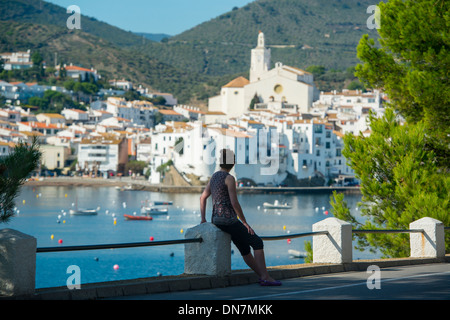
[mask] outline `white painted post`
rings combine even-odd
[[[313,224],[312,229],[313,232],[320,231],[328,231],[328,234],[322,235],[317,235],[313,236],[313,263],[348,263],[352,262],[352,228],[351,224],[333,217],[325,219],[317,223]]]
[[[185,244],[185,265],[184,270],[185,274],[201,274],[217,276],[223,276],[231,273],[231,239],[230,235],[222,231],[213,224],[211,223],[203,223],[187,230],[185,233],[185,239],[200,238],[200,237],[204,240],[200,243],[189,243]]]
[[[33,237],[11,229],[2,229],[0,232],[0,296],[6,296],[8,297],[34,294],[35,286],[36,252],[37,240]]]
[[[410,229],[423,229],[424,233],[410,233],[410,243],[411,257],[422,257],[443,258],[445,255],[445,237],[444,226],[441,221],[428,217],[424,217],[409,224]]]

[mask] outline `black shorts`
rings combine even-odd
[[[255,234],[251,235],[246,227],[239,221],[238,221],[230,225],[215,225],[220,229],[225,232],[231,235],[231,239],[240,252],[242,256],[247,256],[250,252],[250,246],[255,250],[259,250],[263,249],[263,242],[261,238]]]

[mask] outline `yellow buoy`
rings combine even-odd
[[[181,228],[180,233],[183,233],[185,231],[182,229]]]
[[[25,204],[25,202],[27,201],[23,200],[23,204]]]
[[[286,230],[286,226],[284,224],[283,229],[284,230]]]
[[[54,235],[52,233],[51,237],[52,241],[54,239]]]
[[[36,194],[36,198],[39,198],[39,194]]]
[[[67,192],[65,195],[66,199],[67,197]]]
[[[67,223],[65,222],[67,221],[63,220],[63,224]]]

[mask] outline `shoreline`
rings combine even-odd
[[[62,178],[45,178],[41,181],[31,180],[33,181],[28,181],[23,185],[30,186],[65,186],[88,187],[124,187],[130,185],[132,186],[133,191],[144,191],[168,193],[202,193],[205,186],[185,186],[153,185],[144,180],[133,180],[128,178],[116,179],[90,178],[70,178],[64,177]],[[358,187],[237,187],[237,193],[259,194],[264,193],[274,194],[321,193],[332,193],[333,191],[357,194],[361,193],[360,188]]]

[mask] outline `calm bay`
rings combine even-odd
[[[199,200],[200,194],[184,193],[180,194],[139,191],[120,191],[112,187],[27,186],[23,186],[16,200],[17,213],[8,224],[1,224],[0,228],[11,228],[36,237],[38,247],[65,246],[141,242],[184,239],[184,231],[200,223]],[[73,264],[81,269],[81,284],[86,283],[139,278],[161,275],[175,275],[182,274],[184,270],[184,245],[179,245],[46,253],[37,253],[36,278],[36,288],[65,286],[68,277],[67,268]],[[237,195],[249,223],[260,236],[269,236],[310,232],[313,224],[330,216],[330,193],[310,194],[244,194]],[[297,264],[305,262],[302,258],[293,259],[287,250],[304,251],[304,241],[312,239],[310,237],[289,240],[265,241],[265,247],[267,266]],[[154,216],[153,221],[128,221],[124,219],[123,214],[140,214],[141,206],[147,202],[156,200],[173,201],[173,205],[169,207],[168,215]],[[75,206],[82,208],[98,208],[98,216],[71,216],[68,211]],[[361,199],[361,194],[346,194],[346,200],[354,215],[362,219],[356,205]],[[264,210],[263,203],[276,201],[292,204],[292,209],[284,210],[269,209]],[[232,269],[243,269],[247,268],[233,244]],[[377,258],[371,253],[354,251],[354,259]],[[210,221],[211,209],[211,200],[208,200],[207,220]]]

